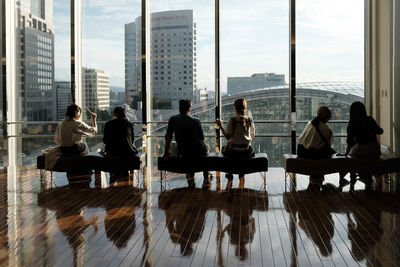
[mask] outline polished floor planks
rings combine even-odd
[[[222,174],[215,173],[210,189],[202,188],[202,173],[196,176],[196,188],[189,188],[183,175],[170,174],[168,180],[161,189],[158,174],[147,177],[147,187],[128,181],[119,181],[113,186],[95,187],[93,182],[88,188],[69,186],[65,174],[57,173],[54,178],[56,186],[50,187],[50,177],[47,173],[45,186],[41,185],[38,171],[33,167],[22,167],[0,173],[1,200],[0,207],[0,265],[5,266],[158,266],[400,266],[400,200],[396,175],[376,179],[371,189],[367,190],[363,183],[357,182],[353,192],[347,186],[337,191],[338,182],[337,175],[326,176],[322,191],[310,190],[308,177],[298,175],[295,184],[285,180],[283,169],[271,168],[267,176],[267,190],[263,191],[262,180],[258,174],[246,175],[244,186],[235,177],[231,186]],[[9,183],[13,177],[16,185]]]

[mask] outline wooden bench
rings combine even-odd
[[[209,153],[207,156],[190,158],[176,157],[171,157],[166,160],[161,157],[158,158],[158,169],[160,172],[161,184],[165,176],[167,171],[177,173],[193,173],[207,171],[218,171],[235,174],[246,174],[260,172],[265,184],[266,184],[266,173],[268,170],[268,158],[266,153],[257,153],[254,157],[248,158],[228,158],[219,153]]]
[[[314,160],[300,158],[296,155],[290,154],[283,154],[283,167],[285,170],[285,181],[286,183],[287,173],[293,173],[307,175],[322,175],[334,173],[346,173],[351,172],[358,173],[363,172],[378,175],[400,172],[400,158],[383,155],[380,159],[372,160],[367,160],[335,155],[328,159]]]
[[[75,173],[84,172],[89,172],[94,171],[96,175],[101,175],[101,172],[116,172],[136,170],[142,170],[146,165],[146,153],[139,153],[137,156],[124,158],[103,156],[103,155],[97,152],[89,152],[88,154],[80,156],[66,157],[61,157],[57,162],[51,172],[77,172]],[[41,155],[37,157],[37,169],[41,169],[41,180],[43,180],[44,172],[46,171],[45,166],[45,155]],[[139,183],[139,174],[137,177]]]

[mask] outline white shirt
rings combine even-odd
[[[319,149],[323,147],[324,146],[324,142],[320,136],[316,129],[312,124],[311,121],[309,121],[301,134],[298,139],[298,144],[304,145],[303,146],[307,149],[312,148]],[[332,145],[333,141],[333,134],[331,130],[328,125],[322,122],[320,122],[319,126],[318,126],[322,134],[329,143],[329,145]]]
[[[229,141],[233,143],[231,144],[244,145],[250,145],[252,140],[252,136],[256,135],[255,134],[255,128],[253,120],[252,119],[250,125],[246,122],[246,126],[243,126],[243,124],[241,120],[241,117],[242,117],[246,120],[249,119],[245,116],[240,116],[236,116],[230,118],[227,124],[226,131],[227,133],[232,135]]]
[[[54,141],[57,145],[68,147],[82,142],[82,137],[84,136],[93,137],[96,132],[97,134],[97,127],[92,127],[83,122],[77,121],[73,119],[66,119],[59,123],[56,130]]]

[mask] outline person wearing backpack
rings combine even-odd
[[[255,128],[253,120],[246,115],[247,111],[247,103],[245,98],[239,98],[235,100],[233,105],[235,116],[230,118],[227,124],[226,131],[222,125],[221,120],[216,120],[216,123],[224,136],[228,141],[226,145],[222,148],[222,152],[224,156],[236,158],[245,157],[250,157],[254,156],[254,152],[251,146],[251,142],[255,135]],[[229,181],[233,179],[233,174],[227,174],[226,177]],[[239,174],[239,178],[244,177],[244,174]]]
[[[308,122],[298,139],[297,154],[299,157],[303,158],[316,160],[320,159],[329,158],[337,152],[330,147],[333,143],[333,132],[326,123],[331,119],[331,113],[330,109],[326,106],[320,106],[317,111],[317,116],[312,120]],[[323,176],[310,176],[311,183],[312,181],[322,182],[324,178]]]

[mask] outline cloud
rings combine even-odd
[[[299,81],[330,80],[338,80],[359,81],[363,79],[363,71],[364,5],[363,0],[303,0],[297,2],[296,11],[297,21],[297,68]],[[221,2],[220,15],[222,88],[226,91],[226,79],[230,76],[248,76],[256,72],[274,72],[288,75],[289,63],[289,1],[275,0],[261,0],[249,2],[241,0],[231,0],[227,2]],[[124,24],[134,21],[140,14],[141,0],[84,0],[83,5],[83,61],[87,66],[103,69],[110,74],[111,84],[124,85]],[[184,9],[193,9],[197,28],[197,64],[198,86],[214,89],[214,70],[215,40],[214,1],[209,0],[201,1],[176,0],[172,1],[151,1],[150,12]],[[56,35],[66,35],[69,39],[69,8],[56,1],[54,5]],[[57,42],[56,60],[67,61],[59,54],[69,50],[69,46],[63,49]],[[55,36],[57,40],[68,43],[67,39]],[[56,62],[57,69],[63,65]]]

